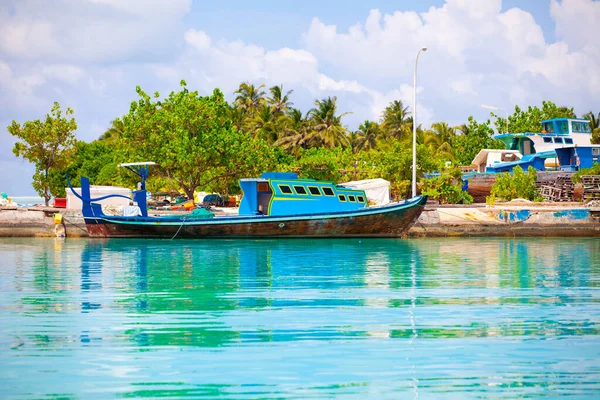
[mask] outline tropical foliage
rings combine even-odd
[[[583,115],[583,118],[588,119],[590,126],[592,130],[592,143],[595,144],[600,144],[600,113],[599,111],[596,115],[591,111]]]
[[[583,182],[581,177],[587,175],[600,175],[600,164],[596,163],[594,163],[591,168],[586,168],[582,169],[574,174],[571,178],[572,182],[575,183],[579,183]]]
[[[208,97],[189,90],[183,80],[180,89],[163,98],[156,92],[152,97],[137,87],[138,99],[132,102],[128,113],[112,121],[108,130],[97,140],[88,143],[75,141],[73,132],[76,128],[75,121],[62,116],[57,103],[45,122],[29,121],[22,127],[14,121],[8,131],[21,139],[14,152],[36,163],[35,187],[46,197],[64,195],[66,173],[78,185],[80,176],[88,176],[94,183],[135,186],[135,177],[115,165],[122,162],[155,161],[160,165],[154,168],[147,186],[151,191],[181,190],[191,197],[195,189],[233,193],[239,190],[237,182],[240,177],[256,176],[266,170],[295,171],[303,177],[340,181],[374,178],[383,178],[390,181],[394,198],[409,197],[411,187],[413,122],[410,109],[401,100],[393,100],[383,111],[378,121],[365,120],[354,130],[349,130],[345,122],[349,112],[341,109],[336,96],[316,99],[312,109],[305,111],[294,107],[293,91],[280,85],[269,87],[244,81],[234,92],[232,104],[228,104],[223,94],[217,89]],[[461,189],[458,169],[447,166],[468,165],[482,148],[504,148],[504,143],[493,138],[494,131],[490,121],[479,122],[470,116],[463,125],[452,126],[442,121],[434,123],[428,128],[418,125],[416,129],[417,149],[417,173],[421,190],[444,203],[473,201]],[[541,119],[557,117],[574,117],[573,109],[557,106],[549,101],[525,110],[515,107],[515,112],[508,117],[510,131],[539,131]],[[496,197],[511,198],[517,191],[519,197],[536,197],[529,192],[522,194],[525,179],[519,174],[516,182],[501,179],[495,193]],[[598,138],[598,115],[590,112],[586,114]],[[426,172],[448,171],[431,180],[421,178]],[[507,121],[492,113],[497,132]]]
[[[131,103],[130,112],[122,118],[124,129],[122,137],[119,141],[118,155],[121,160],[134,161],[156,160],[160,163],[159,171],[162,175],[183,190],[190,199],[197,187],[209,188],[211,184],[226,180],[238,180],[241,176],[256,175],[268,168],[274,157],[273,149],[267,143],[262,136],[236,129],[228,117],[228,106],[222,93],[216,88],[211,96],[202,96],[187,89],[185,81],[181,81],[181,91],[171,93],[165,100],[154,100],[138,86],[139,101]],[[253,101],[239,100],[248,109],[255,106]],[[253,108],[253,118],[259,117],[261,110]],[[265,129],[264,125],[256,129],[261,133]],[[156,92],[154,99],[160,97]]]
[[[494,203],[498,199],[509,201],[518,198],[534,201],[542,201],[542,197],[536,187],[537,174],[535,169],[530,165],[526,174],[519,165],[518,166],[513,169],[513,174],[506,172],[498,175],[495,183],[492,187],[490,196],[487,199],[489,203]]]
[[[473,201],[473,197],[465,191],[462,190],[463,183],[461,171],[455,168],[448,171],[445,171],[438,176],[423,181],[422,190],[422,194],[427,194],[430,198],[438,200],[442,204],[471,204]]]
[[[13,120],[7,131],[18,139],[13,148],[13,153],[18,157],[22,157],[34,163],[36,169],[33,178],[33,187],[40,196],[44,198],[46,206],[52,197],[61,194],[64,189],[56,186],[50,178],[51,172],[66,166],[73,156],[76,140],[74,132],[77,128],[72,109],[68,108],[63,115],[59,103],[55,102],[50,112],[44,120],[27,121],[23,125]]]
[[[541,132],[541,121],[554,118],[577,118],[572,108],[562,106],[560,107],[550,101],[543,101],[541,109],[536,106],[529,106],[526,111],[515,105],[514,113],[508,116],[508,131],[513,133],[532,132]],[[494,124],[498,132],[506,132],[506,119],[501,117],[494,113],[491,113],[491,116],[496,118]]]

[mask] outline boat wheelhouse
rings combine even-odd
[[[587,119],[581,119],[556,118],[542,121],[542,132],[536,132],[514,133],[499,134],[494,137],[504,142],[507,150],[514,150],[518,151],[524,156],[548,151],[552,151],[557,148],[576,145],[589,145],[591,142],[591,128]]]
[[[321,181],[310,179],[299,179],[296,173],[271,172],[262,174],[260,178],[240,179],[240,187],[243,192],[243,196],[238,215],[268,215],[275,216],[301,214],[311,214],[317,212],[329,212],[352,211],[363,209],[369,205],[364,191],[346,188],[327,181]]]

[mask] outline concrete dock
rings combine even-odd
[[[600,237],[600,207],[587,207],[581,203],[526,203],[510,202],[489,206],[485,204],[477,204],[465,206],[428,204],[417,222],[408,232],[409,237],[505,236],[524,237]],[[81,213],[58,208],[36,206],[27,208],[7,207],[0,207],[0,237],[87,237],[87,233]],[[54,223],[56,213],[62,216],[60,223]]]

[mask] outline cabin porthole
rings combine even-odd
[[[286,225],[282,222],[280,223],[279,224],[279,228],[284,228],[285,226]]]

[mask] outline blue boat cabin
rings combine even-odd
[[[560,148],[555,150],[558,157],[561,171],[573,172],[585,168],[591,168],[596,163],[600,163],[600,145],[591,145],[587,146],[576,146]]]
[[[368,207],[368,201],[364,191],[345,188],[328,181],[321,181],[310,179],[298,179],[297,173],[270,172],[264,173],[260,178],[240,179],[240,186],[243,192],[243,197],[239,210],[239,215],[260,215],[279,216],[305,214],[316,214],[337,212],[352,211]]]

